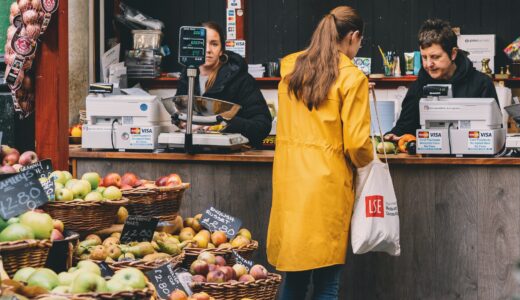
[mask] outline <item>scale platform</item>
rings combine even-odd
[[[248,143],[248,139],[240,134],[234,133],[193,133],[193,145],[203,147],[234,149],[240,149],[242,145]],[[184,148],[185,133],[180,132],[174,133],[163,133],[159,134],[158,141],[159,144],[164,145],[171,148]]]

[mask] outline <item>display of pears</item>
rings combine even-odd
[[[84,240],[80,242],[76,250],[76,255],[79,259],[84,260],[88,259],[98,261],[104,261],[111,263],[118,261],[137,260],[141,260],[144,262],[149,262],[157,260],[166,259],[181,254],[183,248],[187,246],[189,242],[181,242],[178,237],[164,232],[155,232],[151,242],[133,242],[126,244],[120,244],[120,233],[117,232],[103,240],[98,236],[94,234],[88,235]]]
[[[72,175],[67,171],[53,171],[47,180],[54,180],[55,188],[55,201],[66,201],[79,200],[94,201],[117,200],[122,199],[122,192],[118,186],[110,184],[107,179],[102,179],[98,173],[94,172],[89,172],[82,175],[81,179],[72,178]]]
[[[43,268],[34,268],[28,267],[18,270],[13,277],[14,281],[25,283],[27,287],[38,287],[44,289],[44,291],[59,294],[66,294],[89,293],[94,292],[98,293],[107,292],[115,293],[123,291],[128,291],[144,289],[147,285],[147,280],[144,274],[140,270],[130,267],[119,270],[108,280],[104,279],[101,275],[101,269],[95,262],[88,260],[78,262],[77,266],[69,269],[68,272],[62,272],[58,274],[49,269]]]
[[[220,249],[225,248],[237,248],[245,246],[251,243],[252,239],[252,234],[248,229],[242,228],[233,239],[229,240],[224,231],[216,231],[212,233],[202,227],[200,220],[203,214],[199,214],[194,217],[184,219],[183,226],[179,234],[179,240],[182,242],[190,242],[190,247],[199,248],[216,248]]]

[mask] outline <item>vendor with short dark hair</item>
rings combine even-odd
[[[200,66],[196,79],[195,94],[235,103],[241,106],[236,116],[227,121],[228,125],[224,132],[239,133],[246,137],[252,146],[257,147],[261,146],[263,139],[270,133],[272,118],[265,100],[255,80],[248,72],[248,65],[240,55],[224,49],[225,43],[223,31],[216,22],[206,22],[201,25],[207,29],[206,54],[205,64]],[[188,95],[188,80],[185,69],[180,78],[176,95]]]
[[[419,102],[423,95],[423,87],[428,84],[452,84],[453,97],[458,98],[462,97],[469,98],[493,98],[498,99],[494,85],[490,77],[476,70],[463,51],[459,50],[457,46],[457,37],[448,22],[437,19],[431,19],[424,22],[418,34],[418,39],[422,61],[422,66],[417,79],[410,87],[402,103],[402,108],[400,116],[394,128],[385,135],[385,140],[398,141],[403,134],[415,134],[416,129],[420,129]]]

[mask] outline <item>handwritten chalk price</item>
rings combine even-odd
[[[246,267],[247,271],[249,272],[250,269],[254,266],[254,262],[250,260],[248,260],[244,258],[234,250],[232,250],[233,257],[234,257],[237,264],[240,264]]]
[[[132,215],[130,215],[125,222],[120,239],[122,243],[127,243],[136,241],[139,242],[147,241],[148,242],[152,241],[155,230],[159,221],[159,219],[155,217]]]
[[[168,263],[156,269],[146,272],[146,275],[155,287],[158,294],[160,298],[164,299],[168,299],[169,295],[176,289],[183,290],[186,294],[190,295],[193,293],[189,287],[191,280],[191,274],[184,269],[180,269],[174,270],[172,265]]]
[[[218,210],[213,207],[208,208],[210,209],[206,209],[201,218],[201,225],[203,226],[211,232],[220,231],[224,232],[229,239],[233,238],[238,232],[241,227],[242,221],[239,219],[222,212]]]
[[[40,206],[44,205],[49,199],[41,184],[35,171],[33,170],[26,170],[10,177],[4,180],[0,181],[0,202],[0,216],[6,220],[10,218],[21,214],[29,210],[33,210]]]

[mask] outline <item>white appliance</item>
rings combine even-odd
[[[502,124],[502,113],[495,99],[491,98],[451,98],[450,90],[452,86],[425,86],[425,94],[430,97],[421,99],[419,105],[421,129],[416,130],[417,144],[417,154],[434,154],[463,156],[464,155],[495,155],[505,148],[506,130]]]
[[[95,149],[113,149],[121,151],[128,150],[154,150],[159,148],[158,137],[161,132],[171,132],[175,129],[171,122],[171,118],[157,97],[152,95],[122,95],[100,94],[89,94],[86,99],[86,115],[88,123],[83,125],[82,138],[82,148]]]

